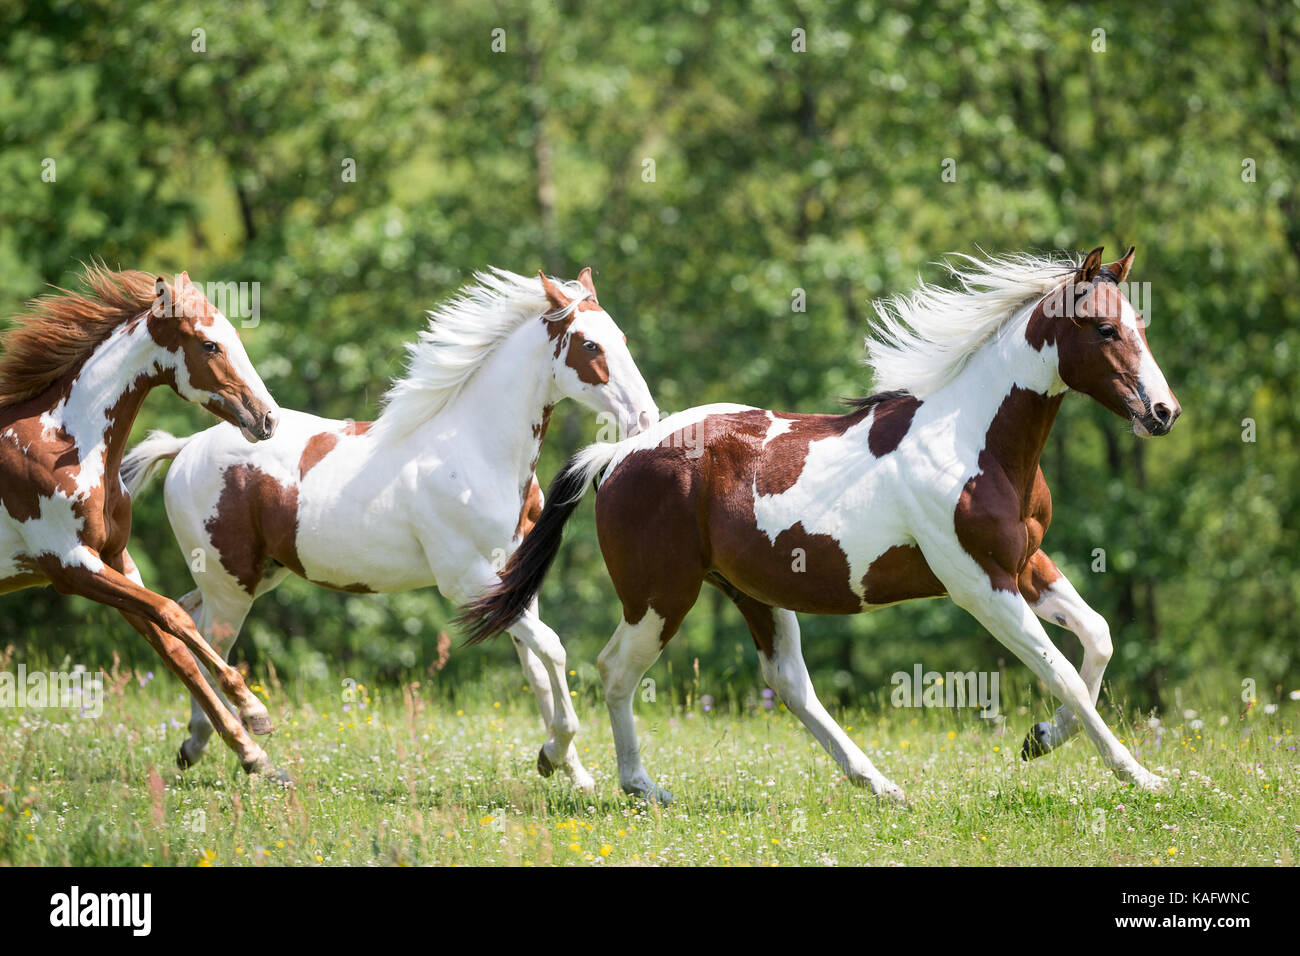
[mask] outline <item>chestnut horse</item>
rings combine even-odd
[[[166,459],[175,458],[164,485],[169,520],[187,560],[198,548],[208,559],[194,577],[197,588],[179,600],[224,658],[231,650],[253,602],[293,573],[325,587],[358,592],[394,592],[435,585],[459,604],[485,591],[541,511],[541,491],[533,475],[554,404],[571,396],[634,434],[657,420],[659,412],[616,324],[598,303],[589,268],[573,283],[501,272],[476,275],[477,282],[430,316],[429,327],[410,348],[410,372],[391,387],[384,410],[374,423],[331,420],[287,409],[275,439],[247,448],[231,428],[219,425],[185,439],[156,433],[129,454],[123,471],[133,492]],[[564,648],[533,606],[509,628],[549,734],[537,763],[544,776],[561,766],[581,790],[593,787],[572,743],[578,724],[567,684]],[[178,762],[184,767],[199,759],[212,732],[206,710],[195,706]]]
[[[131,426],[148,392],[162,383],[231,424],[249,443],[272,437],[279,410],[250,362],[233,326],[182,272],[173,286],[142,271],[113,272],[91,265],[82,274],[88,295],[66,292],[39,297],[3,338],[0,382],[0,594],[43,584],[114,607],[143,635],[199,701],[249,771],[266,769],[266,756],[204,679],[194,657],[211,667],[250,730],[261,735],[272,731],[266,708],[196,631],[189,616],[175,603],[146,589],[126,548],[131,526],[131,499],[118,474]]]
[[[537,526],[505,568],[500,586],[465,611],[477,640],[501,631],[535,595],[560,542],[563,524],[594,477],[604,472],[595,503],[600,545],[624,614],[599,660],[624,790],[654,799],[670,799],[642,767],[633,721],[632,694],[707,582],[721,589],[739,608],[753,634],[764,678],[854,781],[898,800],[903,795],[837,725],[816,698],[801,653],[796,612],[843,615],[945,593],[1026,663],[1063,703],[1052,722],[1035,725],[1024,745],[1026,759],[1057,747],[1083,727],[1115,774],[1150,791],[1165,781],[1141,766],[1104,723],[1095,706],[1111,643],[1108,629],[1040,548],[1052,507],[1038,461],[1065,391],[1076,389],[1128,420],[1139,436],[1167,434],[1181,410],[1149,350],[1143,324],[1121,291],[1134,253],[1103,267],[1099,248],[1080,262],[1022,257],[970,261],[957,275],[956,291],[923,286],[912,295],[877,305],[884,325],[867,349],[881,393],[856,402],[848,415],[786,414],[733,405],[712,405],[672,415],[641,437],[584,449],[558,476]],[[1035,615],[1074,630],[1085,648],[1082,675],[1058,652]]]

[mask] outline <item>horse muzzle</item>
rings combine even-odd
[[[1156,437],[1168,434],[1181,413],[1181,406],[1175,401],[1172,405],[1162,402],[1154,403],[1140,415],[1135,412],[1132,416],[1134,433],[1140,437]]]

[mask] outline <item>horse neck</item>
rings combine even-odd
[[[106,471],[112,473],[120,463],[129,433],[146,395],[161,380],[156,365],[158,345],[150,335],[147,321],[126,322],[95,348],[86,360],[70,374],[62,391],[62,396],[49,412],[75,441],[84,463],[98,445],[103,447]]]
[[[1056,348],[1047,344],[1035,349],[1026,338],[1027,323],[1036,306],[1035,302],[1021,311],[973,354],[963,369],[949,384],[925,400],[942,409],[951,410],[962,424],[977,433],[980,452],[992,455],[1010,479],[1028,493],[1066,388],[1059,375]]]
[[[444,410],[415,431],[431,435],[445,434],[450,426],[455,427],[457,447],[472,447],[493,464],[497,473],[517,476],[525,485],[531,479],[553,405],[558,399],[552,371],[553,346],[540,320],[525,322],[491,352]]]

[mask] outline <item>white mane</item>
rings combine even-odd
[[[415,342],[407,344],[407,372],[387,390],[375,428],[403,433],[421,424],[445,408],[492,352],[525,322],[539,318],[551,309],[538,276],[527,277],[493,267],[473,274],[473,284],[464,287],[446,303],[428,312],[428,325]],[[592,294],[578,282],[551,279],[572,301],[566,309],[546,316],[548,320],[560,320]]]
[[[872,302],[880,320],[867,340],[867,365],[873,370],[876,391],[904,390],[921,398],[945,386],[960,372],[971,356],[1026,305],[1050,292],[1080,266],[1080,260],[1019,254],[1000,257],[955,256],[959,263],[943,262],[958,286],[954,289],[941,288],[921,281],[914,292]]]

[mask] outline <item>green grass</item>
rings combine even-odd
[[[533,768],[543,734],[525,689],[464,691],[458,704],[433,697],[428,687],[375,687],[346,714],[336,690],[255,685],[279,723],[266,748],[297,780],[293,790],[247,778],[217,740],[199,765],[182,775],[172,764],[189,709],[170,675],[142,684],[130,674],[109,697],[101,719],[81,719],[63,711],[0,711],[0,864],[143,865],[417,864],[614,865],[854,865],[1292,865],[1300,854],[1300,771],[1294,730],[1300,704],[1283,698],[1274,714],[1212,708],[1194,718],[1167,716],[1162,730],[1149,728],[1146,715],[1106,715],[1145,765],[1172,780],[1169,793],[1149,796],[1115,780],[1083,738],[1031,764],[1018,760],[1023,733],[1048,705],[1012,706],[1002,726],[954,711],[884,709],[843,711],[836,716],[886,774],[908,791],[908,808],[883,806],[849,783],[793,717],[781,709],[705,713],[694,703],[637,703],[645,765],[678,799],[668,807],[649,806],[620,793],[604,706],[591,689],[579,691],[580,750],[598,785],[594,797],[574,793],[557,777],[543,781]]]

